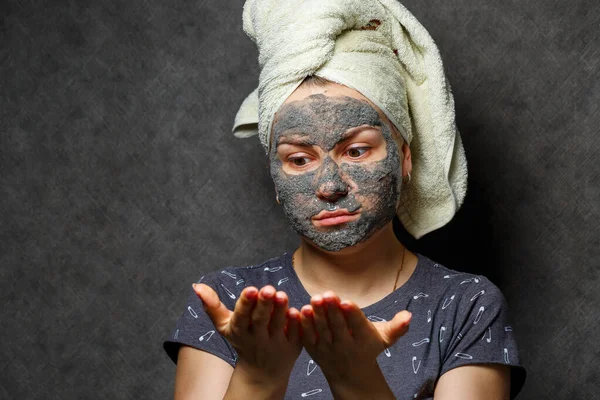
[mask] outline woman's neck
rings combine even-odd
[[[403,251],[405,251],[402,271],[398,278],[397,287],[401,286],[413,272],[416,264],[416,256],[410,252],[396,239],[391,222],[363,243],[334,252],[325,251],[317,247],[303,238],[301,245],[294,255],[294,268],[303,285],[310,295],[321,294],[328,290],[332,290],[342,299],[352,300],[361,307],[367,306],[383,298],[392,292],[397,274],[402,262]]]

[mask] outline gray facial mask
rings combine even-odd
[[[291,102],[281,107],[273,127],[273,145],[269,152],[271,175],[287,218],[295,231],[326,251],[337,251],[365,241],[393,219],[400,194],[402,174],[398,148],[387,125],[382,122],[377,112],[368,102],[345,96],[331,97],[318,93],[299,101]],[[362,163],[348,162],[337,163],[329,153],[341,139],[346,130],[363,125],[380,127],[386,144],[386,156],[382,160]],[[283,137],[298,136],[304,143],[320,146],[327,154],[321,161],[319,168],[296,175],[285,173],[277,152],[277,146]],[[318,228],[313,225],[312,218],[323,210],[331,211],[344,209],[351,213],[360,210],[359,219],[338,225]],[[328,194],[317,196],[318,192]],[[357,189],[349,191],[349,187]]]

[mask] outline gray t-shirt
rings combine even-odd
[[[379,355],[378,360],[381,369],[397,399],[432,399],[435,385],[440,376],[452,369],[463,365],[489,363],[505,364],[511,366],[511,400],[520,392],[526,377],[526,370],[520,363],[517,345],[510,325],[507,304],[501,291],[485,277],[451,270],[418,253],[416,269],[405,284],[379,301],[361,310],[372,321],[389,320],[398,312],[405,309],[412,312],[412,320],[408,332],[393,345]],[[246,286],[262,287],[269,284],[288,293],[290,306],[298,309],[309,303],[310,297],[292,267],[290,252],[269,260],[259,265],[224,269],[204,276],[198,281],[207,284],[217,291],[222,302],[232,311],[241,290]],[[190,290],[188,303],[173,332],[163,345],[170,358],[176,363],[180,343],[200,349],[219,357],[235,367],[237,354],[225,338],[219,334],[205,312],[200,299]],[[285,399],[331,399],[332,395],[321,371],[304,349],[293,368]]]

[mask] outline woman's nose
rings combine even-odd
[[[317,178],[317,197],[330,202],[334,202],[341,197],[348,195],[348,186],[341,177],[339,166],[332,160],[330,159],[325,161]]]

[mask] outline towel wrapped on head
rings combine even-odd
[[[410,147],[413,165],[411,182],[403,186],[397,214],[407,231],[417,239],[449,222],[462,204],[467,191],[467,164],[460,136],[455,123],[454,101],[438,49],[428,32],[410,12],[396,0],[247,0],[244,6],[243,19],[244,30],[258,47],[260,72],[258,88],[245,99],[236,116],[233,132],[238,137],[249,137],[258,134],[262,144],[268,152],[271,126],[275,114],[283,103],[307,76],[315,75],[357,90],[375,104],[396,127]]]

